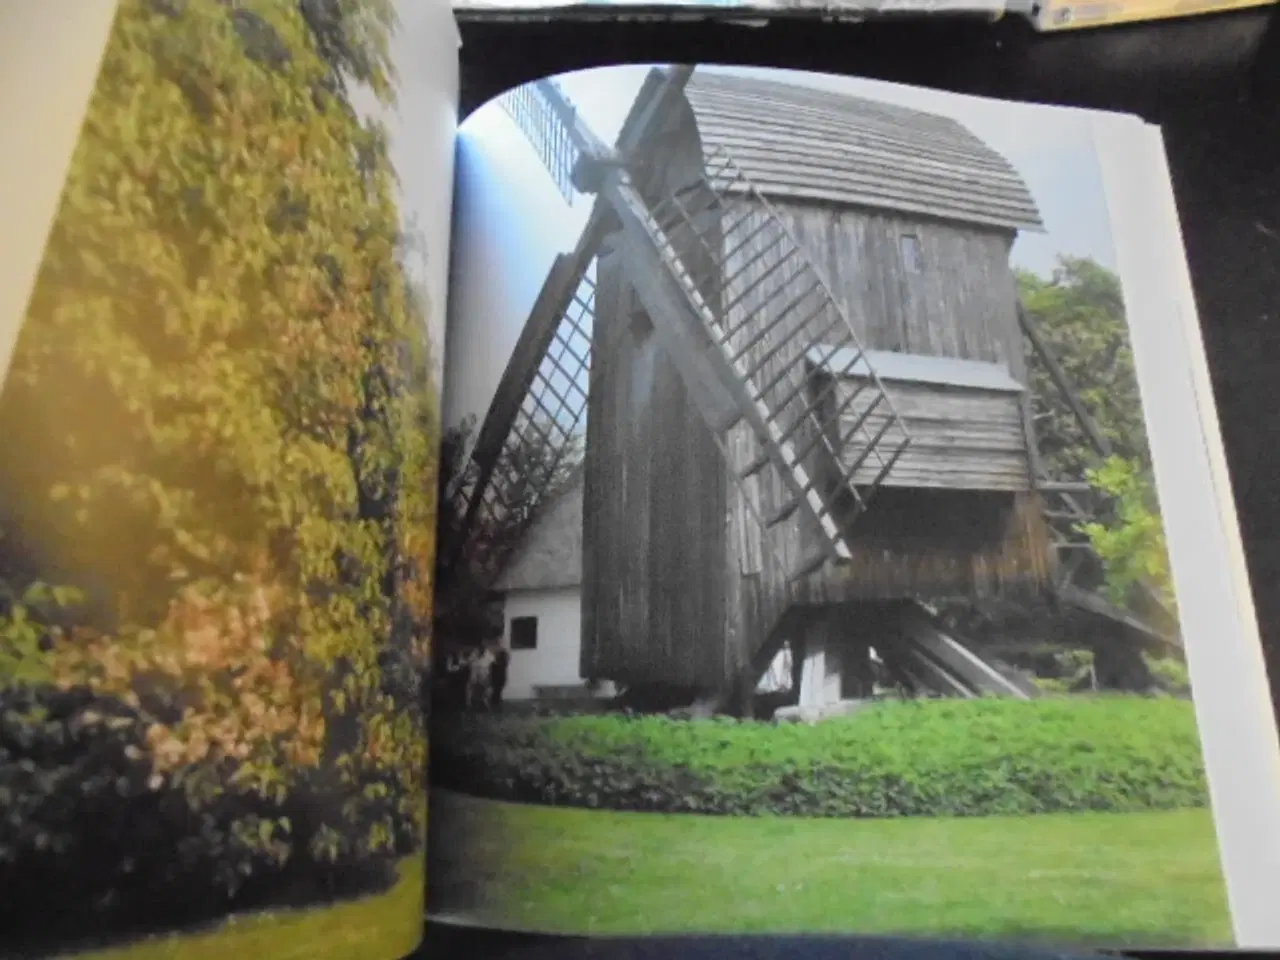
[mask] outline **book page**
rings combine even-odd
[[[1085,0],[898,0],[710,0],[452,0],[459,15],[492,18],[521,18],[540,15],[597,17],[608,12],[644,11],[657,16],[730,16],[744,14],[763,14],[782,17],[816,13],[826,18],[858,20],[883,16],[958,15],[983,15],[995,19],[1008,15],[1024,18],[1038,31],[1059,31],[1214,14],[1275,4],[1276,0]]]
[[[1200,511],[1168,511],[1166,526],[1179,579],[1192,584],[1179,605],[1185,632],[1214,636],[1213,644],[1187,644],[1187,654],[1196,690],[1195,701],[1240,947],[1270,949],[1280,942],[1280,923],[1271,893],[1280,868],[1280,762],[1272,702],[1256,619],[1235,509],[1164,149],[1158,129],[1128,118],[1105,114],[1094,121],[1113,229],[1129,281],[1134,348],[1147,407],[1171,424],[1199,421],[1202,433],[1193,440],[1180,430],[1151,430],[1155,467],[1167,501],[1202,504]],[[1210,505],[1219,514],[1219,524],[1204,523],[1203,512]]]
[[[0,110],[7,136],[0,209],[5,215],[0,314],[0,770],[0,879],[5,955],[193,960],[230,957],[401,958],[421,941],[425,893],[426,727],[421,700],[432,614],[439,403],[458,78],[456,28],[449,4],[371,0],[331,6],[204,0],[121,0],[89,12],[21,5],[0,15],[5,48]]]
[[[1234,518],[1221,507],[1221,450],[1202,358],[1159,138],[1136,120],[809,73],[738,67],[638,65],[591,70],[529,85],[481,108],[460,128],[455,262],[448,346],[437,633],[432,669],[431,916],[454,922],[564,934],[855,933],[1015,940],[1069,947],[1206,947],[1280,942],[1262,903],[1280,875],[1274,855],[1246,869],[1250,838],[1265,853],[1280,801],[1276,736],[1242,569]],[[1253,804],[1248,828],[1225,822]]]

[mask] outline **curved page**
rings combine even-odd
[[[715,16],[766,15],[777,17],[819,15],[823,17],[857,19],[882,16],[984,16],[996,20],[1008,14],[1026,19],[1036,30],[1047,31],[1088,28],[1226,12],[1275,4],[1276,0],[1042,0],[843,0],[624,0],[452,0],[460,17],[487,19],[543,19],[549,16],[601,18],[612,9],[622,14],[642,12],[649,16]]]
[[[1211,399],[1196,392],[1202,353],[1180,317],[1193,318],[1157,134],[1136,120],[796,72],[701,66],[601,68],[523,87],[480,109],[461,128],[446,402],[438,629],[432,693],[432,916],[464,923],[574,934],[829,932],[956,936],[1115,947],[1280,943],[1264,894],[1277,878],[1273,822],[1216,830],[1211,805],[1275,812],[1276,743],[1256,635],[1228,578],[1236,532],[1224,520],[1205,444],[1218,444]],[[1127,148],[1141,166],[1120,186],[1115,165]],[[1246,768],[1266,795],[1241,793]]]
[[[439,393],[456,91],[456,32],[447,3],[311,3],[124,0],[112,5],[16,5],[0,14],[6,52],[0,110],[6,131],[4,273],[11,300],[1,300],[0,484],[0,897],[6,916],[0,954],[188,960],[234,957],[399,958],[421,939],[424,891],[426,728],[419,697],[431,615]]]

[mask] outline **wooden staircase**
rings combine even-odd
[[[1095,584],[1084,584],[1091,570],[1096,576],[1103,568],[1103,563],[1081,525],[1095,521],[1108,506],[1108,498],[1082,478],[1049,478],[1043,464],[1036,462],[1036,487],[1044,504],[1043,516],[1049,529],[1057,568],[1053,592],[1060,604],[1119,624],[1129,630],[1140,643],[1155,640],[1157,648],[1180,650],[1180,643],[1175,639],[1177,616],[1150,584],[1143,582],[1139,586],[1149,610],[1158,614],[1156,619],[1171,626],[1172,631],[1144,622],[1099,594]],[[1031,312],[1019,300],[1017,312],[1020,328],[1032,352],[1039,358],[1057,391],[1059,400],[1065,403],[1085,439],[1099,458],[1111,457],[1113,451],[1110,442],[1096,423],[1047,342]],[[1039,407],[1046,413],[1050,397],[1032,396],[1032,409]]]

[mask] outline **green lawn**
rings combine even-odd
[[[1231,929],[1211,816],[1206,809],[1136,814],[1065,814],[1004,818],[862,820],[715,817],[622,813],[500,803],[434,790],[431,809],[432,915],[463,916],[478,922],[567,933],[624,934],[699,932],[843,932],[1004,938],[1087,946],[1230,946]]]
[[[75,960],[255,960],[260,957],[275,960],[397,960],[414,950],[420,942],[423,926],[423,859],[419,855],[401,861],[399,882],[387,893],[341,904],[310,909],[234,917],[213,929],[198,933],[165,935],[106,950],[74,954]]]

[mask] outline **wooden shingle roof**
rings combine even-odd
[[[1008,160],[954,119],[864,98],[782,82],[699,70],[693,72],[685,91],[696,118],[705,151],[724,150],[765,196],[775,200],[793,199],[865,207],[1012,230],[1044,231],[1039,211],[1024,181]]]

